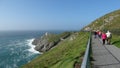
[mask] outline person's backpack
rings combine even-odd
[[[112,38],[112,34],[110,33],[108,36],[108,38]]]

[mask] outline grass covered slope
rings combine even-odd
[[[112,44],[118,47],[119,49],[120,47],[120,35],[113,34],[112,40]]]
[[[48,34],[48,36],[46,36],[48,40],[48,42],[55,42],[59,40],[60,40],[60,38],[64,39],[71,35],[73,33],[71,32],[64,32],[60,34]]]
[[[112,44],[120,48],[120,10],[116,10],[116,11],[111,12],[99,18],[94,21],[89,25],[84,28],[84,29],[88,29],[86,28],[90,29],[89,28],[93,30],[99,30],[107,32],[105,31],[110,30],[112,33]]]
[[[22,68],[72,68],[74,67],[74,63],[77,62],[77,63],[81,63],[81,59],[83,55],[84,51],[85,52],[87,40],[88,40],[89,33],[85,32],[80,32],[72,34],[69,38],[68,38],[62,41],[55,47],[49,51],[44,53],[44,54],[41,55],[36,58],[29,63],[23,66]]]
[[[87,27],[91,27],[89,28],[94,29],[97,30],[95,29],[106,30],[114,30],[118,29],[116,30],[120,29],[120,10],[116,10],[116,11],[111,12],[97,19],[90,24],[91,25],[85,26]]]

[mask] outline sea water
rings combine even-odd
[[[36,38],[37,38],[43,35],[43,33],[44,35],[46,31],[4,31],[0,32],[0,68],[18,68],[23,65],[29,62],[33,59],[39,55],[41,55],[41,53],[40,53],[34,49],[35,47],[36,46],[32,45],[32,41]],[[61,31],[58,32],[54,31],[52,32],[55,33],[60,33]]]

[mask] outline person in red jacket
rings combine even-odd
[[[102,32],[102,36],[100,37],[102,37],[103,45],[105,44],[105,39],[106,41],[107,37],[106,33]]]

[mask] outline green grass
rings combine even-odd
[[[91,27],[92,29],[99,30],[109,30],[120,29],[120,17],[119,13],[120,15],[120,10],[116,10],[116,11],[111,12],[97,19],[87,26],[85,27]],[[105,19],[108,20],[111,18],[112,15],[113,19],[111,21],[107,22],[106,23]],[[101,27],[103,24],[107,23],[105,26],[100,29],[100,25]],[[112,24],[109,24],[110,23]]]
[[[113,34],[112,41],[111,41],[113,45],[118,46],[116,47],[120,48],[120,35]]]
[[[73,34],[71,35],[76,37],[75,38],[74,40],[70,40],[70,37],[65,40],[61,42],[54,48],[49,51],[44,53],[44,54],[39,56],[33,60],[29,63],[21,67],[24,68],[72,68],[74,67],[74,63],[76,62],[81,63],[81,60],[80,60],[83,55],[83,54],[85,51],[88,38],[89,34],[90,33],[84,32],[80,32],[78,33]]]
[[[46,37],[48,40],[48,42],[55,42],[60,41],[60,38],[64,38],[63,39],[67,37],[72,33],[70,32],[64,32],[60,34],[50,34]]]

